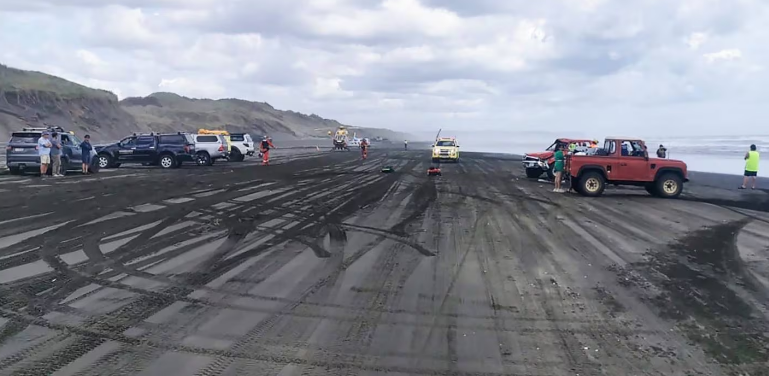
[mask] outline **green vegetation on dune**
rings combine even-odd
[[[48,92],[53,93],[64,99],[83,98],[93,98],[117,101],[117,96],[109,91],[90,88],[58,77],[39,72],[21,70],[13,68],[0,64],[0,91],[11,92]]]

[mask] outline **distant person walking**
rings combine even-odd
[[[41,178],[47,174],[48,168],[51,162],[51,158],[50,156],[52,144],[49,138],[50,136],[49,132],[42,132],[42,136],[38,139],[37,148],[41,164],[40,168]]]
[[[554,166],[555,186],[553,192],[562,193],[565,191],[561,187],[562,177],[565,165],[564,153],[561,145],[558,145],[554,154],[555,162]]]
[[[746,162],[745,167],[743,183],[738,189],[746,189],[748,182],[752,177],[752,189],[756,189],[757,177],[758,170],[760,157],[759,153],[755,144],[752,144],[749,151],[746,154],[744,158]]]
[[[404,150],[408,150],[408,141],[406,140],[404,140]]]
[[[57,132],[53,132],[51,135],[51,141],[52,147],[50,153],[52,173],[52,177],[62,177],[61,170],[61,159],[62,147],[61,142],[59,136]]]
[[[88,174],[91,161],[91,152],[93,148],[90,142],[90,135],[85,135],[84,140],[79,146],[81,150],[82,160],[82,174]]]
[[[663,158],[663,159],[667,157],[667,149],[663,146],[665,145],[660,144],[658,149],[657,152],[657,157],[659,158]]]

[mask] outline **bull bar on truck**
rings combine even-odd
[[[529,168],[533,168],[537,167],[542,169],[546,171],[549,170],[549,165],[546,160],[544,161],[537,157],[532,157],[525,155],[522,158],[522,163],[524,168],[528,169]]]

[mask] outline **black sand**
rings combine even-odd
[[[633,189],[613,189],[597,200],[551,192],[552,186],[523,178],[518,158],[465,153],[460,164],[442,164],[443,177],[426,177],[429,155],[424,151],[405,151],[373,148],[364,164],[357,154],[299,149],[275,151],[275,165],[263,168],[250,161],[164,171],[154,168],[123,168],[94,175],[44,179],[0,176],[0,374],[7,375],[544,375],[766,375],[769,343],[766,306],[769,263],[769,218],[766,192],[739,192],[732,189],[741,182],[706,174],[694,174],[682,200],[660,200]],[[379,173],[384,165],[394,165],[395,173]]]

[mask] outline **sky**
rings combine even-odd
[[[350,125],[379,127],[431,135],[440,128],[510,138],[522,132],[550,132],[602,136],[612,134],[648,136],[769,133],[765,121],[769,112],[765,97],[769,83],[769,1],[763,0],[187,0],[0,0],[0,62],[14,67],[47,72],[92,87],[110,90],[122,98],[166,90],[190,97],[221,98],[233,97],[267,102],[278,108],[318,114]]]

